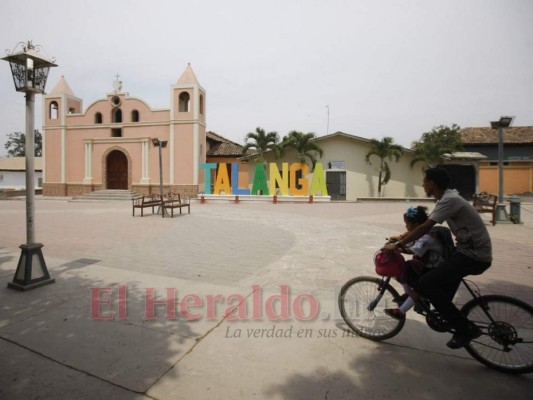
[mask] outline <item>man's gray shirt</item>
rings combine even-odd
[[[476,260],[490,262],[492,261],[492,251],[491,240],[485,224],[479,214],[469,202],[460,196],[453,190],[447,189],[440,200],[438,200],[434,209],[429,216],[431,220],[441,224],[446,221],[450,229],[455,236],[457,244],[457,251],[466,255]]]

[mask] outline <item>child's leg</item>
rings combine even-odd
[[[410,297],[408,297],[404,302],[399,308],[399,309],[402,314],[406,314],[415,304],[414,300]]]

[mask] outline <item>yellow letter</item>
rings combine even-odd
[[[220,163],[219,165],[218,172],[216,178],[216,182],[214,188],[214,194],[219,194],[222,189],[226,195],[231,194],[231,190],[227,167],[225,163]]]
[[[317,192],[319,192],[321,196],[328,196],[325,175],[323,168],[323,163],[316,163],[312,179],[311,187],[309,195],[316,195]]]
[[[291,195],[295,196],[299,195],[304,196],[308,194],[309,185],[308,181],[305,177],[309,171],[309,167],[304,163],[295,163],[290,165],[290,191]],[[302,170],[302,178],[297,179],[296,171]],[[300,188],[297,187],[300,186]]]

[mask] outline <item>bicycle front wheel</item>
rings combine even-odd
[[[377,341],[387,339],[396,335],[402,329],[405,322],[405,316],[399,319],[392,318],[383,312],[388,308],[396,308],[397,304],[393,301],[399,297],[398,292],[391,286],[379,278],[371,277],[357,277],[345,283],[341,289],[338,300],[341,315],[348,326],[356,333],[362,337]],[[386,284],[383,296],[380,297],[381,288]]]
[[[533,372],[533,307],[522,301],[514,298],[502,295],[486,295],[472,300],[465,304],[462,310],[466,317],[477,325],[483,332],[482,336],[470,342],[465,348],[474,358],[489,367],[503,372],[516,373],[528,373]]]

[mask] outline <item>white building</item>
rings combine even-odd
[[[25,157],[9,157],[11,158],[0,159],[0,189],[10,189],[21,190],[25,189]],[[42,157],[34,157],[35,177],[35,185],[37,189],[42,187]]]

